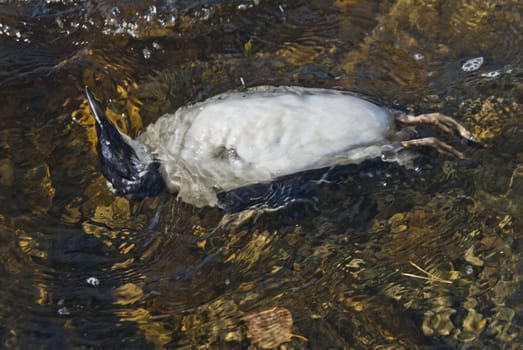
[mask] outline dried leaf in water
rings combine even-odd
[[[302,337],[292,333],[293,320],[292,315],[288,309],[279,307],[275,307],[246,314],[243,318],[247,325],[248,334],[256,344],[257,343],[261,348],[267,349],[276,348],[281,344],[290,341],[293,336]]]

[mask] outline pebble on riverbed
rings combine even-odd
[[[276,348],[282,344],[290,341],[293,336],[305,339],[292,333],[293,320],[292,315],[288,309],[280,307],[271,308],[247,314],[243,318],[247,325],[248,333],[254,342],[264,349]]]

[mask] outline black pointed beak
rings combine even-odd
[[[90,89],[86,86],[85,91],[91,112],[96,122],[97,128],[103,129],[108,127],[109,123],[112,127],[112,124],[108,119],[103,109],[92,93]]]
[[[120,134],[119,130],[107,116],[99,101],[96,99],[91,91],[88,87],[85,87],[85,91],[90,109],[93,116],[95,120],[95,124],[98,137],[98,146],[101,146],[103,144],[109,144],[112,142],[116,144],[122,144],[122,147],[128,147]],[[133,153],[132,151],[129,153]]]

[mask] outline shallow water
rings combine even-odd
[[[523,160],[522,52],[523,8],[519,1],[325,1],[222,1],[98,2],[64,1],[4,1],[0,3],[0,274],[0,344],[7,349],[46,348],[164,348],[241,349],[270,344],[287,348],[408,349],[517,349],[523,346],[522,254]],[[105,186],[94,149],[95,133],[82,88],[87,85],[108,104],[108,115],[132,136],[164,113],[222,92],[262,84],[287,84],[348,89],[387,106],[417,113],[439,111],[453,116],[468,127],[485,147],[462,146],[457,139],[445,138],[477,163],[475,167],[424,149],[412,169],[373,163],[339,182],[318,186],[308,199],[278,211],[263,213],[245,211],[229,218],[215,208],[196,209],[167,194],[138,204],[112,196]],[[272,311],[266,323],[276,325],[281,334],[270,336],[268,328],[256,333],[250,320],[265,318]],[[288,310],[293,321],[292,329],[283,326],[289,315],[280,309]],[[264,344],[260,333],[273,340]]]

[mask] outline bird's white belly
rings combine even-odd
[[[284,175],[339,164],[347,164],[378,156],[382,145],[386,144],[392,118],[387,111],[369,102],[341,92],[330,90],[298,88],[267,88],[272,91],[259,90],[220,95],[201,103],[179,109],[174,115],[168,114],[162,117],[139,137],[161,161],[161,169],[167,184],[172,190],[177,191],[184,201],[200,206],[216,204],[216,193],[230,190],[249,184],[269,181]]]

